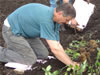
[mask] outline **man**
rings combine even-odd
[[[65,53],[63,48],[59,41],[59,24],[68,23],[71,19],[75,17],[75,11],[74,7],[70,4],[66,3],[61,5],[56,8],[55,9],[41,4],[35,3],[29,3],[31,4],[27,4],[17,9],[7,17],[7,18],[4,22],[3,28],[2,31],[3,37],[6,43],[7,47],[7,48],[0,47],[0,61],[4,62],[8,62],[9,63],[4,66],[11,67],[12,65],[15,69],[16,70],[22,71],[26,70],[30,67],[36,62],[37,58],[47,58],[48,54],[49,54],[47,49],[41,41],[40,38],[44,38],[47,42],[50,48],[51,48],[51,52],[62,62],[67,65],[71,65],[75,66],[76,62],[72,61],[69,56]],[[20,68],[17,67],[19,66],[15,66],[15,64],[20,65]],[[11,65],[8,64],[10,63]]]

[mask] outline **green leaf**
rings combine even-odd
[[[47,65],[46,71],[50,71],[52,67],[51,66],[50,64],[48,67]]]
[[[75,59],[79,57],[80,55],[80,53],[74,53],[72,58]]]
[[[79,71],[84,72],[86,68],[88,65],[87,66],[87,61],[86,59],[83,63],[82,65],[81,63],[81,70]]]
[[[58,72],[57,70],[53,72],[53,75],[58,75],[59,74],[59,70]]]
[[[68,75],[68,73],[66,71],[64,75]]]
[[[72,68],[68,67],[67,70],[67,71],[71,71]]]
[[[74,69],[77,70],[79,70],[81,68],[77,65],[75,65]]]
[[[50,71],[47,75],[53,75]]]
[[[44,68],[41,69],[44,71],[46,71],[46,69]]]
[[[100,62],[96,62],[96,64],[99,68],[100,66]]]

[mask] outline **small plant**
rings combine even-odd
[[[97,48],[98,51],[95,64],[96,74],[96,75],[100,75],[100,48]]]
[[[45,75],[61,75],[61,71],[62,73],[64,68],[65,69],[67,70],[62,74],[65,75],[83,75],[84,72],[87,72],[88,74],[89,75],[100,75],[100,48],[97,46],[99,46],[98,43],[100,44],[100,40],[90,40],[89,42],[83,41],[85,40],[80,41],[74,40],[76,41],[72,41],[72,43],[70,43],[68,48],[65,50],[66,54],[70,56],[72,59],[73,60],[79,59],[79,58],[83,61],[80,61],[80,67],[77,65],[75,65],[74,70],[72,65],[70,65],[66,67],[66,66],[62,68],[59,70],[57,70],[53,72],[51,72],[51,66],[50,65],[46,67],[48,68],[44,69],[43,67],[44,72],[45,70]],[[93,58],[92,53],[95,53],[93,52],[97,52],[97,56],[93,59],[95,59],[95,63],[94,64],[90,63],[92,62],[91,57],[92,56]]]
[[[100,40],[97,39],[96,42],[99,43],[100,43]]]
[[[48,65],[45,70],[45,68],[41,68],[44,70],[45,74],[46,75],[58,75],[59,73],[59,71],[57,70],[53,72],[51,72],[51,67],[52,69],[51,65]]]
[[[83,40],[81,41],[74,40],[76,41],[71,41],[73,42],[69,44],[70,49],[71,48],[75,47],[73,48],[78,48],[83,47],[87,45],[87,42]]]
[[[80,48],[83,47],[87,46],[88,43],[85,41],[84,40],[80,41],[74,40],[76,41],[71,41],[73,42],[69,44],[69,48],[68,48],[64,51],[73,59],[71,60],[76,60],[80,55],[81,57],[80,51],[81,53]]]
[[[69,75],[78,75],[82,75],[84,71],[85,71],[87,66],[88,66],[87,61],[84,61],[80,66],[80,67],[77,65],[75,65],[74,70],[72,65],[68,66],[68,68],[66,70],[65,75],[68,75],[68,73],[69,72],[71,73]],[[70,71],[73,69],[73,71],[71,72]]]
[[[81,54],[76,51],[77,50],[73,50],[69,48],[65,50],[66,54],[68,54],[72,59],[73,60],[79,57],[80,55]]]

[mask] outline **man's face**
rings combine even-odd
[[[56,18],[56,22],[60,24],[68,24],[68,22],[73,18],[69,16],[68,17],[64,17],[62,13],[60,12],[58,12],[58,14]]]
[[[69,22],[72,18],[70,16],[66,17],[63,16],[61,17],[60,18],[58,21],[59,24],[68,24]]]

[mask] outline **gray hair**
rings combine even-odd
[[[76,13],[75,9],[72,4],[68,3],[65,3],[56,7],[56,12],[61,11],[63,12],[63,16],[67,17],[68,16],[72,16],[70,17],[75,18],[76,17]]]

